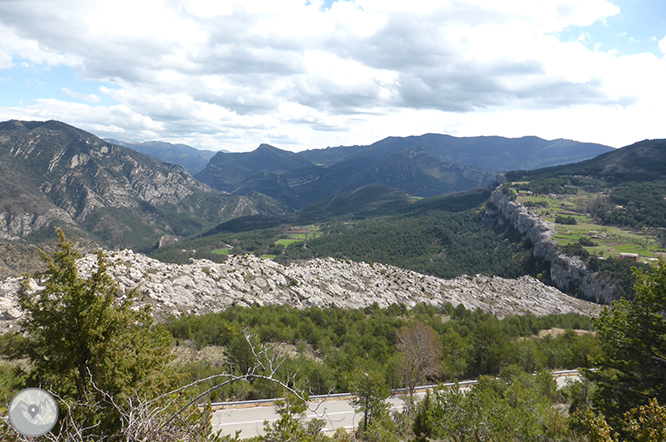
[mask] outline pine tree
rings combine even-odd
[[[622,300],[614,302],[611,307],[604,310],[596,322],[602,345],[603,357],[598,371],[589,375],[596,384],[594,404],[604,415],[613,427],[618,427],[624,413],[631,409],[648,404],[650,399],[655,398],[662,404],[666,401],[666,262],[662,261],[653,274],[636,271],[637,282],[634,287],[634,301]]]
[[[61,399],[61,412],[69,417],[60,421],[69,422],[97,434],[112,434],[120,424],[117,414],[119,408],[129,396],[151,397],[157,394],[159,387],[167,383],[166,364],[170,358],[171,336],[166,330],[155,325],[148,308],[133,309],[133,294],[121,295],[115,282],[107,273],[106,258],[101,250],[97,255],[97,268],[87,280],[80,277],[76,262],[80,256],[66,239],[62,231],[58,230],[60,241],[57,251],[51,256],[41,252],[48,270],[24,278],[19,294],[19,303],[25,315],[21,325],[26,338],[18,352],[30,360],[25,386],[40,387],[48,390]]]

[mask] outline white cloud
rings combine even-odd
[[[527,0],[506,0],[502,1],[488,0],[468,0],[465,4],[474,4],[482,8],[494,11],[515,23],[527,24],[538,32],[552,33],[563,29],[569,26],[588,26],[595,22],[620,13],[620,8],[606,0],[587,0],[583,2],[576,0],[543,0],[539,1]]]
[[[230,15],[234,10],[234,6],[233,2],[224,0],[188,0],[190,1],[185,1],[179,5],[182,8],[188,13],[198,17],[207,18],[212,18],[221,15]]]
[[[75,66],[79,64],[79,59],[75,54],[54,51],[41,42],[37,39],[23,38],[2,22],[2,18],[0,18],[0,69],[10,69],[14,64],[13,59],[26,60],[35,64],[49,67],[65,65],[66,66]]]
[[[13,67],[14,65],[13,60],[11,55],[4,52],[0,51],[0,70],[9,69]]]
[[[75,91],[67,87],[61,88],[61,90],[71,97],[90,103],[96,103],[101,102],[101,98],[94,94],[83,94]]]
[[[659,41],[658,45],[661,52],[665,55],[666,55],[666,37],[663,38],[663,39]]]
[[[104,106],[99,96],[60,85],[55,88],[95,106],[44,99],[25,107],[0,110],[4,114],[39,115],[64,114],[60,119],[108,134],[124,130],[123,136],[134,139],[149,135],[213,148],[246,149],[274,140],[295,149],[371,141],[389,135],[455,131],[467,135],[490,133],[524,135],[533,129],[537,135],[580,136],[592,142],[619,128],[580,124],[585,113],[634,121],[635,114],[653,122],[645,110],[659,99],[666,61],[653,56],[623,57],[612,51],[591,50],[579,42],[561,42],[555,34],[572,26],[587,26],[618,14],[620,8],[605,0],[504,0],[433,1],[429,0],[368,0],[338,1],[325,10],[321,1],[275,0],[102,0],[82,2],[63,0],[24,0],[20,2],[0,2],[0,71],[27,60],[29,67],[70,66],[82,79],[105,82],[100,92],[118,105]],[[666,37],[658,45],[666,55]]]

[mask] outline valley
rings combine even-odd
[[[67,324],[60,327],[70,335],[49,346],[49,357],[43,358],[39,344],[26,354],[37,335],[22,329],[48,312],[56,323],[71,314],[90,336],[105,335],[93,345],[106,349],[113,371],[140,359],[124,355],[143,345],[141,356],[162,367],[155,374],[186,385],[175,398],[201,397],[214,401],[281,397],[285,392],[379,394],[386,389],[481,376],[477,389],[485,395],[499,387],[507,392],[488,400],[511,410],[514,390],[539,403],[548,419],[566,419],[550,411],[578,403],[581,396],[578,385],[557,394],[548,370],[596,366],[602,355],[609,311],[601,306],[622,298],[641,300],[633,285],[664,269],[653,266],[663,254],[666,223],[662,207],[666,193],[661,141],[643,142],[613,152],[604,147],[555,139],[481,137],[465,139],[432,134],[419,137],[389,138],[368,146],[350,146],[292,153],[267,145],[244,154],[216,153],[194,179],[181,165],[168,164],[58,122],[36,123],[14,121],[0,124],[0,146],[6,154],[0,165],[5,174],[0,193],[4,204],[0,304],[0,352],[10,359],[0,361],[1,395],[11,395],[10,387],[29,379],[15,370],[17,354],[27,355],[35,366],[52,364],[51,354],[65,353],[65,343],[88,339]],[[202,158],[184,146],[147,143],[137,147],[153,153],[161,145],[165,159],[187,158],[188,167],[202,168]],[[387,432],[413,431],[426,399],[386,420]],[[600,152],[600,156],[576,164],[518,171],[505,168],[545,166]],[[296,411],[280,415],[294,431],[304,431]],[[125,326],[113,329],[116,320],[86,321],[95,307],[94,317],[124,318]],[[268,434],[284,432],[281,419],[265,427]],[[105,249],[105,274],[99,272],[97,249]],[[410,363],[429,357],[430,362],[414,371]],[[55,258],[39,264],[39,248]],[[18,273],[37,270],[32,280],[23,280]],[[44,274],[64,279],[44,281]],[[199,407],[181,408],[198,414]],[[492,409],[476,403],[478,411]],[[101,333],[94,327],[113,327]],[[42,335],[47,342],[56,332]]]

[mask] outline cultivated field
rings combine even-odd
[[[589,193],[582,189],[573,187],[578,191],[574,194],[562,194],[536,195],[526,191],[516,191],[518,201],[532,212],[549,221],[556,223],[557,235],[553,238],[562,246],[574,243],[581,244],[586,251],[592,255],[605,257],[618,256],[625,253],[638,254],[638,261],[647,262],[653,261],[660,257],[666,257],[666,250],[654,229],[647,229],[639,230],[602,225],[598,223],[588,215],[588,208],[596,199],[608,197],[602,193]]]

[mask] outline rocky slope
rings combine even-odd
[[[0,239],[15,240],[31,235],[40,235],[46,226],[53,224],[70,226],[93,237],[97,243],[112,247],[133,247],[151,244],[164,235],[186,236],[197,233],[203,229],[237,216],[261,213],[282,213],[277,203],[266,197],[244,196],[229,196],[196,181],[180,166],[164,163],[127,148],[107,143],[91,134],[57,121],[25,122],[12,120],[0,124]]]
[[[418,303],[463,305],[468,309],[478,308],[501,317],[516,314],[532,313],[538,315],[573,312],[588,315],[597,315],[600,306],[573,298],[530,277],[511,280],[485,275],[465,276],[450,280],[441,279],[383,264],[369,264],[326,258],[286,266],[250,255],[232,256],[220,264],[200,259],[185,265],[166,264],[131,251],[109,252],[109,272],[119,284],[121,294],[136,288],[139,304],[152,304],[157,317],[186,314],[200,314],[219,311],[233,305],[249,306],[253,305],[286,304],[297,308],[334,306],[348,308],[360,308],[376,303],[382,307],[401,302],[410,308]],[[0,315],[6,326],[21,315],[14,302],[19,283],[19,278],[9,278],[0,283]],[[82,276],[90,275],[96,264],[96,255],[87,255],[78,262]]]
[[[579,294],[585,299],[600,303],[606,304],[613,300],[614,286],[611,282],[600,278],[589,270],[587,266],[580,258],[568,256],[560,252],[556,242],[551,239],[556,233],[554,224],[546,221],[531,213],[528,209],[512,200],[506,195],[502,194],[499,190],[495,190],[491,195],[490,201],[491,205],[486,209],[494,215],[499,214],[503,220],[509,223],[522,234],[528,235],[533,245],[532,253],[535,258],[544,262],[549,268],[550,279],[557,288],[572,294]],[[495,209],[498,213],[492,213]]]
[[[162,161],[182,165],[192,176],[205,168],[209,161],[217,152],[206,150],[200,150],[184,144],[175,144],[159,141],[131,142],[113,139],[103,139],[109,143],[123,146],[137,151],[148,156]]]

